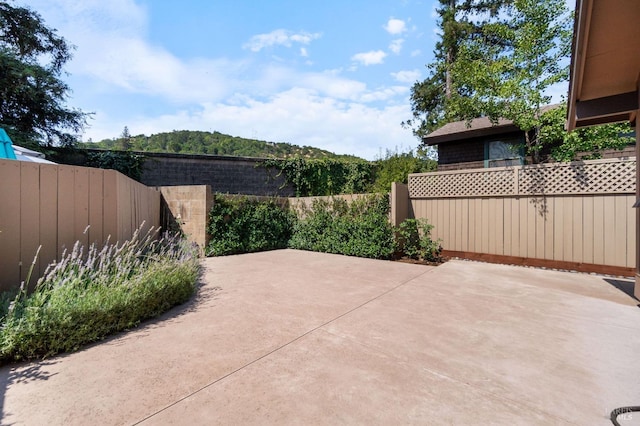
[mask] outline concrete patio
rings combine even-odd
[[[0,399],[2,424],[147,424],[495,424],[499,425],[534,424],[610,425],[609,414],[616,407],[640,405],[640,302],[629,295],[634,283],[629,279],[458,261],[435,267],[288,250],[205,259],[204,284],[196,300],[144,325],[78,352],[38,362],[0,368]],[[640,424],[640,413],[632,413],[621,424]]]

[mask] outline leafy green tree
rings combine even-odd
[[[386,193],[390,191],[392,182],[407,183],[409,173],[419,173],[437,170],[437,161],[429,158],[425,149],[418,149],[417,153],[410,151],[405,153],[387,150],[385,157],[379,159],[375,161],[375,170],[374,174],[375,178],[371,189],[373,192]]]
[[[603,150],[621,150],[630,144],[635,142],[633,135],[633,130],[628,123],[609,124],[584,128],[567,133],[564,127],[567,113],[566,103],[558,107],[545,112],[540,118],[539,142],[542,146],[550,148],[551,157],[557,161],[571,161],[579,159],[594,159],[601,158]]]
[[[411,91],[411,104],[414,118],[404,121],[402,125],[413,128],[415,136],[422,137],[448,122],[460,120],[447,106],[448,100],[457,93],[463,96],[469,93],[470,87],[456,83],[452,68],[457,61],[460,47],[463,43],[470,41],[494,45],[504,49],[510,42],[494,32],[484,30],[510,9],[513,0],[439,0],[440,6],[437,10],[439,17],[439,26],[441,37],[435,48],[435,61],[427,66],[430,75],[423,81],[416,82]]]
[[[73,133],[79,132],[86,123],[87,114],[79,110],[66,107],[65,102],[70,89],[61,79],[64,64],[71,58],[71,46],[51,28],[47,27],[38,13],[26,7],[15,7],[6,2],[0,2],[0,126],[6,129],[9,134],[16,143],[35,148],[40,145],[73,145],[76,139]]]
[[[571,15],[567,9],[565,0],[514,0],[514,6],[507,19],[483,27],[486,37],[466,40],[459,46],[458,55],[451,68],[453,83],[457,89],[472,88],[472,90],[454,90],[447,104],[448,114],[470,120],[479,116],[488,116],[494,123],[500,118],[510,119],[525,132],[526,151],[532,156],[534,162],[539,162],[544,140],[540,138],[542,112],[541,107],[549,103],[552,98],[545,94],[552,85],[567,80],[571,35]],[[507,41],[508,48],[484,41],[493,36]]]

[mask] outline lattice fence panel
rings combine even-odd
[[[409,193],[411,198],[483,197],[492,196],[508,196],[542,194],[589,194],[612,193],[634,193],[636,186],[635,178],[636,160],[595,160],[578,163],[528,166],[513,168],[487,169],[478,169],[471,171],[430,173],[409,175]]]
[[[533,194],[581,194],[614,193],[634,193],[636,188],[635,175],[636,161],[631,160],[627,161],[604,161],[524,167],[518,170],[519,186],[519,193],[524,195]]]
[[[445,197],[510,195],[514,194],[514,170],[509,169],[492,170],[488,169],[474,172],[448,173],[432,173],[409,176],[409,192],[411,198]]]

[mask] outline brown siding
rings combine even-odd
[[[445,143],[438,145],[438,162],[439,168],[446,165],[455,164],[475,162],[484,162],[484,139],[472,139],[466,141]]]

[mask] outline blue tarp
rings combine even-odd
[[[13,147],[12,142],[8,135],[4,129],[0,128],[0,159],[10,159],[17,160]]]

